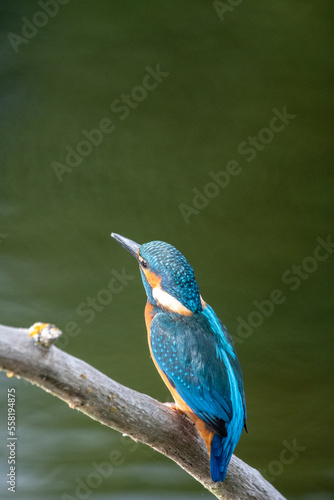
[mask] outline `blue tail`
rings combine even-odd
[[[211,446],[210,461],[210,471],[211,477],[214,482],[220,481],[224,481],[231,456],[233,452],[233,449],[228,441],[228,437],[222,437],[217,434],[215,434],[212,440]]]

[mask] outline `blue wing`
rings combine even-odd
[[[216,433],[223,437],[227,436],[226,425],[231,421],[233,414],[233,403],[227,369],[237,368],[241,370],[234,349],[220,327],[218,332],[209,314],[197,313],[190,316],[183,316],[160,312],[154,316],[151,326],[151,346],[153,355],[159,367],[182,398],[197,416],[202,420]],[[230,366],[227,368],[223,360],[223,351],[229,356]],[[239,389],[243,391],[241,374],[241,387],[239,383],[239,377],[237,376]],[[206,312],[211,313],[211,308]]]
[[[221,345],[220,349],[226,350],[229,361],[231,364],[235,375],[237,380],[239,391],[241,395],[243,407],[244,415],[244,427],[247,432],[247,427],[246,423],[247,415],[246,403],[244,391],[243,380],[243,376],[241,368],[234,345],[233,340],[226,327],[216,315],[213,309],[207,303],[202,313],[206,316],[210,323],[211,327],[215,333],[219,347]],[[221,354],[218,356],[221,357]]]

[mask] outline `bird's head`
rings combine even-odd
[[[114,233],[110,234],[116,241],[133,255],[138,261],[143,282],[149,301],[153,304],[167,310],[185,315],[190,315],[202,310],[202,303],[197,282],[192,268],[183,255],[176,248],[169,244],[161,241],[154,241],[140,245],[129,239]]]

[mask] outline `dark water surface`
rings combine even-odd
[[[245,379],[249,434],[243,434],[235,454],[263,472],[286,497],[301,500],[333,499],[333,250],[330,240],[333,229],[333,175],[331,157],[330,107],[333,99],[330,84],[330,48],[332,44],[332,2],[308,2],[242,2],[219,15],[211,2],[68,1],[43,15],[37,1],[6,0],[1,5],[1,212],[0,241],[1,323],[26,327],[39,320],[54,323],[66,332],[59,345],[125,385],[164,401],[171,400],[149,357],[143,315],[145,296],[135,261],[109,237],[112,230],[141,243],[155,239],[167,240],[183,252],[194,267],[203,297],[211,304],[234,336]],[[0,497],[30,500],[87,498],[100,500],[185,499],[214,498],[177,466],[147,447],[122,440],[120,435],[68,408],[64,403],[21,380],[1,375],[0,468]],[[18,480],[16,496],[7,491],[6,400],[9,387],[16,387]],[[90,476],[114,449],[123,459],[98,485]],[[116,273],[126,273],[115,294],[104,291]]]

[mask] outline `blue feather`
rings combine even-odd
[[[244,425],[246,429],[246,407],[242,372],[232,339],[226,328],[220,321],[211,307],[203,304],[193,269],[182,254],[170,244],[159,241],[154,241],[140,245],[119,235],[113,235],[119,243],[138,259],[143,282],[152,311],[152,323],[148,323],[152,354],[161,371],[167,378],[171,385],[194,414],[205,423],[208,430],[214,433],[210,451],[210,468],[213,481],[224,481],[229,461],[241,434]],[[187,310],[183,315],[182,309],[170,307],[168,302],[159,301],[159,297],[153,293],[152,287],[168,295]],[[156,279],[151,279],[152,273]]]
[[[151,326],[151,346],[153,355],[159,367],[184,401],[199,418],[204,421],[215,434],[212,441],[210,465],[212,480],[217,481],[224,481],[229,461],[240,436],[245,420],[244,394],[241,369],[233,345],[227,330],[223,330],[212,309],[206,308],[201,312],[188,317],[161,311],[154,316]]]

